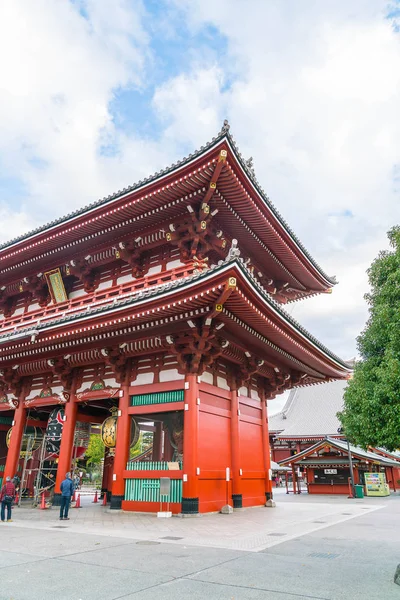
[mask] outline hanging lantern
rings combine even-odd
[[[40,447],[43,439],[43,433],[41,429],[33,426],[28,426],[25,430],[22,439],[21,447],[20,456],[24,457],[29,447],[29,456],[36,450]],[[11,427],[8,431],[6,435],[6,443],[8,449],[9,447],[13,428]]]
[[[101,438],[103,443],[106,447],[110,449],[114,449],[116,445],[117,425],[117,417],[116,412],[114,409],[112,416],[107,417],[101,426]]]
[[[46,430],[46,451],[51,454],[58,456],[60,451],[60,447],[63,427],[64,421],[64,408],[56,408],[50,413]]]
[[[114,450],[116,445],[117,435],[118,409],[112,409],[112,416],[107,417],[101,426],[101,438],[104,445],[111,450]],[[140,429],[135,419],[131,417],[131,424],[130,447],[134,447],[139,439]],[[110,454],[114,454],[111,451]]]

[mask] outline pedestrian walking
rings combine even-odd
[[[5,520],[5,511],[7,507],[7,522],[12,522],[11,516],[12,512],[12,504],[14,500],[16,493],[16,489],[14,484],[9,476],[6,478],[6,482],[2,487],[0,495],[1,505],[1,521],[4,522]]]
[[[66,473],[66,477],[61,484],[61,497],[60,516],[60,520],[69,520],[68,514],[71,498],[74,492],[74,485],[69,472]]]

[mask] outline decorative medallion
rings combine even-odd
[[[94,382],[92,384],[90,388],[90,391],[96,391],[105,389],[106,386],[105,385],[104,381],[99,378],[96,378]]]
[[[39,395],[40,398],[46,398],[52,396],[53,393],[50,387],[46,386],[48,387],[43,388]]]

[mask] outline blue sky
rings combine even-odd
[[[290,305],[289,311],[328,346],[346,359],[356,355],[355,339],[365,323],[367,312],[363,296],[367,289],[366,269],[381,248],[387,248],[386,231],[399,220],[400,58],[400,2],[361,0],[286,0],[218,0],[83,0],[16,0],[0,5],[0,52],[8,59],[2,63],[0,93],[0,240],[9,239],[146,177],[199,147],[217,134],[225,117],[244,156],[253,156],[257,177],[282,215],[324,269],[340,281],[333,294]]]

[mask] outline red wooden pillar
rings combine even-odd
[[[152,461],[162,461],[162,422],[155,422],[155,429],[153,439],[153,444]]]
[[[56,479],[55,490],[53,502],[54,505],[59,505],[61,496],[61,484],[65,477],[67,472],[71,472],[71,466],[74,442],[75,430],[77,416],[78,404],[75,399],[75,393],[71,393],[70,397],[64,408],[65,416],[62,432]]]
[[[198,404],[199,392],[197,374],[188,373],[185,378],[184,417],[183,448],[183,473],[182,514],[197,514],[199,511],[199,500],[198,477],[197,471],[198,467],[198,440],[199,418],[199,402]]]
[[[292,469],[293,487],[293,493],[296,494],[297,492],[297,486],[296,475],[295,466],[292,462]]]
[[[261,399],[262,427],[263,452],[264,456],[265,480],[265,488],[266,506],[273,506],[272,502],[273,498],[272,479],[269,477],[272,476],[271,467],[271,461],[269,439],[268,419],[267,410],[267,401],[263,391],[259,391],[260,399]]]
[[[131,429],[131,417],[128,412],[129,406],[129,384],[125,383],[121,387],[121,396],[119,400],[119,405],[117,425],[117,435],[115,451],[112,488],[112,493],[110,503],[110,509],[121,509],[125,491],[125,481],[123,475],[125,469],[129,458],[129,452]]]
[[[239,402],[237,389],[231,389],[231,450],[232,472],[232,498],[233,508],[242,508],[243,504],[240,463],[240,419]]]
[[[4,484],[8,475],[12,478],[16,475],[20,456],[21,444],[26,422],[27,411],[24,405],[24,400],[25,396],[21,395],[18,405],[14,412],[14,416],[11,436],[10,441],[10,445],[8,449],[3,478]]]

